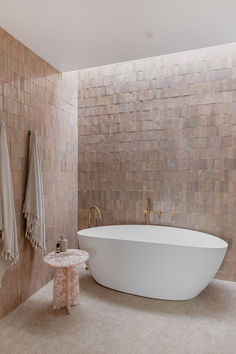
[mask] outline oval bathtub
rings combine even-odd
[[[85,229],[78,232],[80,248],[89,252],[90,256],[88,263],[91,274],[98,283],[106,287],[120,291],[147,297],[169,300],[186,300],[196,297],[208,284],[217,272],[224,258],[227,248],[227,243],[218,237],[192,230],[160,226],[128,225],[115,225]]]

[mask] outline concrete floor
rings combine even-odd
[[[91,354],[96,353],[113,354],[156,354],[236,354],[236,283],[215,280],[195,299],[183,302],[177,302],[149,299],[118,292],[102,287],[95,282],[87,271],[80,269],[80,284],[81,290],[80,305],[72,308],[72,313],[69,317],[64,309],[55,311],[51,310],[52,292],[52,281],[6,317],[0,321],[0,354],[56,354],[60,353],[67,354]]]

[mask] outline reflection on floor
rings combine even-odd
[[[81,290],[80,305],[72,308],[72,313],[69,317],[64,309],[53,312],[51,308],[52,292],[52,281],[0,322],[0,354],[7,354],[46,354],[71,353],[89,354],[98,353],[111,354],[115,353],[130,354],[153,354],[157,353],[164,354],[219,354],[235,354],[236,350],[236,283],[214,280],[201,295],[192,300],[184,302],[174,302],[149,299],[118,292],[102,287],[95,282],[87,271],[80,269],[80,286]]]

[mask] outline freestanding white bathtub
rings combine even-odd
[[[91,274],[98,283],[109,288],[137,295],[168,300],[186,300],[196,297],[208,284],[217,272],[224,258],[227,248],[227,243],[221,239],[208,234],[186,229],[160,226],[130,225],[116,225],[84,229],[78,232],[80,248],[89,252],[90,256],[88,263]]]

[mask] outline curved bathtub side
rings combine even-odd
[[[149,243],[134,241],[125,241],[112,239],[100,238],[79,235],[79,239],[80,247],[89,252],[90,256],[89,261],[89,268],[92,276],[100,284],[113,289],[133,294],[148,297],[169,300],[185,300],[193,298],[199,294],[208,284],[217,272],[223,260],[226,250],[222,248],[215,249],[178,246],[154,243]]]

